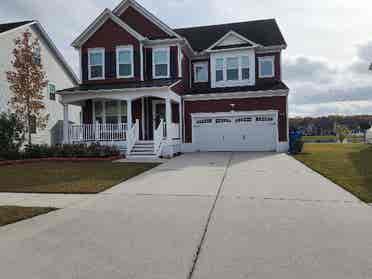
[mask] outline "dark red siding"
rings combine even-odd
[[[127,32],[121,27],[111,20],[109,20],[103,24],[99,30],[82,46],[82,57],[83,79],[83,83],[94,83],[117,82],[140,80],[140,45],[137,39]],[[134,51],[134,70],[135,78],[131,79],[116,79],[116,47],[121,45],[133,45]],[[92,81],[88,80],[88,48],[105,48],[105,62],[106,80]]]
[[[231,111],[231,104],[235,104],[234,111],[246,111],[269,110],[279,110],[279,141],[287,141],[287,111],[286,97],[278,96],[278,97],[234,99],[213,100],[197,101],[184,101],[185,110],[184,114],[185,122],[185,141],[189,143],[192,142],[192,123],[191,114],[203,112],[207,113],[216,112],[226,112]]]
[[[259,83],[266,82],[264,81],[271,80],[281,80],[281,53],[277,52],[278,53],[276,53],[256,54],[256,82]],[[275,58],[275,77],[273,78],[259,78],[259,67],[258,58],[260,57],[264,57],[266,56],[274,56]]]
[[[83,124],[92,124],[93,120],[92,118],[93,116],[92,107],[93,103],[92,100],[87,100],[83,106],[82,109],[82,118]]]
[[[178,76],[178,47],[176,46],[170,46],[170,76],[173,78],[177,78]]]
[[[131,7],[129,7],[129,8],[125,10],[123,14],[120,15],[120,18],[127,24],[139,33],[144,36],[149,38],[150,39],[159,39],[170,38],[170,36],[156,25],[145,17],[140,13],[138,11]]]

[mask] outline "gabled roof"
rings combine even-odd
[[[221,38],[219,39],[208,48],[207,51],[224,49],[228,48],[237,47],[256,47],[260,45],[256,43],[243,36],[232,30],[227,33]],[[225,42],[229,37],[234,39],[234,40],[239,43],[235,43],[231,44]]]
[[[159,28],[172,37],[180,38],[178,34],[171,28],[151,13],[145,8],[138,3],[137,1],[133,0],[123,0],[113,11],[114,15],[120,16],[124,11],[130,7],[132,7],[142,14],[145,17],[159,27]]]
[[[114,20],[113,21],[129,33],[134,37],[140,41],[147,39],[137,32],[109,10],[110,9],[105,9],[95,20],[94,22],[87,27],[84,31],[72,44],[73,47],[78,48],[86,42],[108,19]]]
[[[14,29],[28,24],[33,23],[33,21],[23,21],[19,22],[16,22],[0,24],[0,34]]]
[[[178,34],[187,39],[194,50],[200,52],[207,49],[231,31],[233,31],[247,39],[255,43],[265,47],[272,46],[281,46],[285,47],[286,43],[279,28],[275,19],[269,19],[265,20],[259,20],[235,23],[223,24],[219,25],[203,26],[187,28],[174,29]]]
[[[72,69],[68,64],[54,43],[40,23],[37,21],[23,21],[21,22],[16,22],[12,23],[0,24],[0,36],[8,32],[14,31],[15,32],[17,28],[24,27],[28,26],[38,33],[39,35],[45,42],[48,46],[51,52],[55,58],[62,67],[65,72],[70,78],[73,83],[78,84],[79,80],[76,75]]]

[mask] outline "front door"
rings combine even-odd
[[[154,130],[157,129],[160,123],[160,122],[162,118],[165,122],[166,121],[166,117],[165,106],[164,102],[160,101],[153,103],[153,116]]]

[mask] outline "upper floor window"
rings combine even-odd
[[[50,83],[49,82],[48,87],[49,99],[54,101],[55,99],[56,101],[56,86],[54,84]]]
[[[275,76],[275,72],[274,61],[275,60],[274,56],[268,56],[264,57],[260,57],[258,58],[259,68],[259,77],[262,78],[271,78]]]
[[[216,84],[222,86],[237,85],[241,85],[250,82],[251,76],[251,58],[245,54],[241,56],[232,56],[220,57],[216,58],[214,62],[215,80]]]
[[[204,82],[208,82],[209,79],[208,74],[208,62],[199,62],[194,64],[194,81],[195,83]]]
[[[153,77],[156,78],[169,78],[170,58],[169,48],[160,48],[158,49],[153,49]]]
[[[88,63],[89,75],[89,79],[92,80],[104,79],[104,75],[105,69],[104,70],[105,58],[105,50],[101,48],[99,49],[89,49],[88,52]]]
[[[117,68],[117,77],[120,78],[130,78],[134,76],[133,50],[133,46],[124,46],[120,47],[117,47],[116,51],[117,65],[116,70]]]
[[[33,57],[34,63],[38,65],[41,65],[41,52],[40,47],[36,47],[34,50]]]

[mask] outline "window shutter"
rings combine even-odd
[[[88,80],[88,53],[83,53],[82,58],[82,62],[81,60],[82,66],[82,78],[84,81]]]
[[[134,67],[134,77],[140,79],[141,74],[140,73],[141,68],[140,67],[141,60],[140,56],[140,52],[138,48],[136,47],[134,47],[133,52],[133,59]]]
[[[146,57],[145,61],[146,65],[145,69],[146,71],[146,80],[152,80],[152,49],[150,48],[146,48]]]
[[[178,74],[178,48],[175,46],[171,46],[170,49],[170,77],[173,78],[177,78]]]

